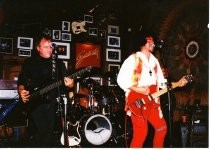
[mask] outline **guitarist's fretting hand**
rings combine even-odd
[[[18,89],[19,95],[21,98],[19,99],[23,100],[21,101],[25,103],[29,101],[29,96],[30,98],[29,91],[25,90],[25,89],[23,85],[19,85]]]
[[[29,100],[30,95],[29,94],[30,92],[26,90],[25,90],[24,86],[20,85],[18,89],[20,97],[22,98],[19,98],[23,101],[21,102],[27,103]],[[64,77],[64,83],[66,87],[72,88],[74,85],[74,80],[67,77]]]
[[[130,88],[130,89],[138,93],[144,94],[147,95],[150,93],[150,89],[149,86],[143,86],[141,87],[133,86],[131,87]]]

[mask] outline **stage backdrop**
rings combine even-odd
[[[100,68],[101,64],[101,46],[96,44],[86,43],[76,43],[76,61],[75,68],[78,69],[84,67],[90,66],[90,65],[94,67]]]

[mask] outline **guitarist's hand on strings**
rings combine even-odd
[[[150,89],[149,86],[143,86],[139,87],[135,86],[131,86],[133,87],[130,87],[130,89],[138,93],[139,93],[147,95],[150,93]]]

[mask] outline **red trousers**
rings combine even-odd
[[[161,118],[160,119],[158,107],[154,109],[152,109],[151,112],[147,118],[148,119],[146,119],[142,117],[135,116],[133,113],[131,116],[131,118],[133,126],[133,135],[132,140],[130,146],[132,148],[138,148],[142,147],[147,136],[148,130],[148,121],[154,127],[155,131],[154,137],[153,140],[153,147],[164,147],[164,139],[167,132],[167,127],[166,122],[163,117]]]

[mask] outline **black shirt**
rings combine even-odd
[[[41,89],[46,86],[53,83],[58,81],[62,81],[64,76],[68,76],[66,75],[68,74],[65,66],[63,62],[59,59],[56,60],[57,65],[56,74],[56,78],[54,81],[52,78],[52,60],[51,58],[47,59],[43,58],[37,54],[33,57],[31,57],[25,60],[18,78],[18,85],[24,85],[26,89],[30,91],[30,95],[36,88]],[[64,86],[62,85],[63,86],[59,86],[59,88],[52,89],[51,91],[46,94],[51,96],[50,97],[55,96],[53,97],[58,96],[58,91],[64,90]]]

